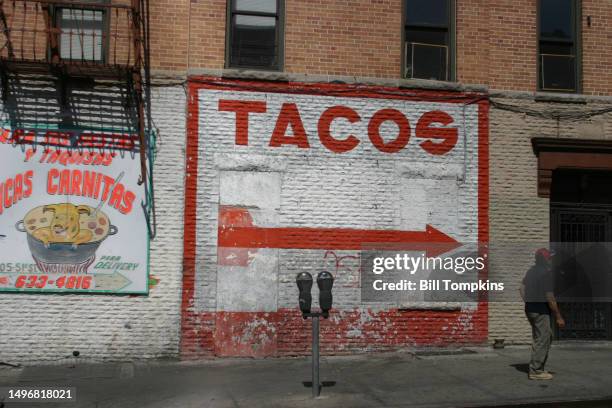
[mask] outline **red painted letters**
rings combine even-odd
[[[351,123],[359,122],[361,118],[358,113],[352,109],[344,106],[334,106],[325,110],[321,116],[318,123],[318,131],[321,142],[328,149],[335,153],[343,153],[354,149],[361,141],[351,134],[344,140],[340,140],[333,137],[330,132],[330,127],[333,120],[337,118],[345,118]]]
[[[416,137],[430,139],[420,143],[420,145],[424,150],[433,155],[442,155],[447,153],[453,149],[457,142],[458,138],[458,132],[457,128],[451,128],[431,127],[431,123],[439,123],[445,126],[453,122],[452,117],[445,112],[441,111],[430,111],[421,116],[417,124],[416,131]],[[439,143],[432,141],[431,139],[441,139]]]
[[[292,144],[302,148],[308,148],[310,147],[304,127],[296,104],[292,103],[284,103],[282,107],[275,126],[269,145],[272,147],[278,147],[287,144]],[[293,133],[293,137],[287,136],[286,131],[289,126],[291,126]]]
[[[408,145],[411,135],[411,129],[409,121],[405,114],[396,109],[384,108],[375,112],[367,122],[367,135],[373,146],[381,152],[391,154],[400,152]],[[426,112],[419,117],[415,131],[415,137],[423,140],[418,145],[426,152],[432,155],[445,155],[456,146],[458,139],[458,128],[449,126],[454,121],[451,115],[443,111],[435,110]],[[361,139],[349,131],[345,131],[346,135],[331,135],[331,126],[335,119],[343,119],[352,124],[360,122],[362,118],[356,110],[345,106],[337,105],[325,109],[318,118],[317,129],[321,144],[334,153],[345,153],[357,148]],[[309,148],[310,144],[297,103],[283,103],[270,138],[269,146],[275,148],[292,145],[302,148]],[[219,100],[218,109],[223,112],[235,112],[235,144],[249,146],[249,113],[267,113],[267,105],[265,101]],[[399,127],[395,139],[386,142],[379,129],[386,121],[394,122]],[[292,133],[288,135],[289,127]]]
[[[387,153],[396,153],[406,146],[410,137],[410,127],[408,119],[400,112],[394,109],[382,109],[374,114],[368,125],[368,136],[375,147],[382,152]],[[380,125],[386,121],[392,121],[396,123],[399,129],[398,135],[396,139],[386,144],[380,135],[379,131]]]
[[[248,145],[248,135],[249,113],[266,113],[266,102],[256,101],[219,100],[219,111],[234,112],[236,113],[236,130],[235,141],[236,145]]]

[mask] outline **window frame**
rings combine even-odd
[[[103,13],[102,30],[104,38],[102,40],[102,49],[100,55],[100,59],[66,58],[61,58],[61,32],[56,35],[57,48],[59,60],[73,63],[77,62],[93,64],[106,64],[108,60],[108,56],[110,45],[110,15],[108,7],[101,7],[96,5],[101,4],[108,5],[112,0],[94,0],[89,4],[81,3],[76,6],[72,6],[69,4],[54,4],[50,10],[53,27],[62,30],[60,22],[61,16],[60,12],[62,9],[92,11],[98,11]],[[49,60],[51,56],[49,51]]]
[[[226,6],[225,65],[225,69],[244,69],[261,71],[282,72],[284,69],[284,40],[285,34],[284,30],[285,14],[285,0],[276,0],[276,13],[249,11],[237,11],[235,6],[236,0],[227,0]],[[243,65],[232,64],[231,59],[233,22],[233,18],[235,14],[242,15],[269,17],[276,17],[276,22],[277,64],[273,67],[262,67]]]
[[[536,87],[537,91],[545,92],[568,93],[582,93],[582,0],[571,0],[572,6],[571,14],[572,18],[573,40],[559,39],[543,39],[541,35],[541,19],[542,13],[541,0],[536,1],[536,41],[537,45],[536,54],[536,65],[537,69],[536,76]],[[574,54],[575,64],[574,68],[575,76],[574,81],[575,85],[575,89],[563,89],[545,88],[543,81],[543,72],[541,47],[543,43],[561,43],[572,44],[574,49]]]
[[[449,21],[446,27],[427,24],[417,25],[407,23],[407,2],[411,0],[402,0],[402,16],[401,39],[401,77],[405,79],[421,79],[419,78],[410,78],[406,76],[407,59],[406,50],[407,46],[406,37],[406,30],[411,27],[416,28],[446,28],[448,33],[448,80],[438,80],[444,82],[456,82],[456,29],[457,7],[456,0],[446,0],[448,4]]]

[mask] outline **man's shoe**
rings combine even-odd
[[[529,373],[529,374],[528,378],[531,380],[550,380],[554,377],[553,376],[551,373],[547,372],[541,372],[537,373]]]

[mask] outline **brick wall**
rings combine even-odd
[[[328,75],[365,76],[382,78],[399,77],[401,73],[400,64],[402,20],[400,0],[363,1],[359,0],[324,1],[291,0],[286,2],[285,43],[285,68],[286,72]]]
[[[151,69],[185,72],[187,68],[189,45],[190,0],[152,0],[150,3],[150,21]]]
[[[423,231],[429,224],[465,243],[487,238],[486,140],[487,128],[486,103],[468,104],[479,96],[317,84],[312,86],[252,83],[205,78],[192,78],[187,152],[188,172],[185,223],[185,276],[183,292],[183,322],[182,355],[187,358],[209,355],[267,356],[304,353],[308,348],[309,323],[302,319],[297,308],[296,273],[329,269],[336,277],[332,318],[322,323],[324,349],[332,353],[430,345],[480,343],[486,340],[486,305],[473,304],[454,310],[440,310],[438,306],[418,304],[413,301],[369,305],[361,302],[359,271],[359,251],[329,243],[330,247],[310,248],[310,240],[290,247],[251,247],[249,243],[234,246],[222,238],[224,230],[236,227],[336,228],[376,230]],[[437,156],[422,151],[413,133],[406,147],[395,153],[381,153],[368,140],[368,121],[382,108],[400,110],[414,125],[422,114],[433,109],[449,112],[460,135],[455,147],[448,154]],[[352,134],[360,143],[342,154],[323,146],[317,119],[330,106],[348,106],[361,116],[352,124],[344,119],[335,120],[331,129],[336,138],[343,140]],[[282,109],[298,109],[287,133],[282,126],[277,136],[286,144],[277,147],[270,139]],[[235,101],[249,102],[254,110],[248,122],[248,142],[246,136],[246,121],[236,125]],[[387,143],[397,137],[397,129],[388,123],[380,128]]]
[[[537,69],[536,60],[537,62],[536,2],[532,0],[513,1],[505,0],[499,0],[494,5],[490,5],[488,23],[491,27],[489,43],[489,58],[487,62],[489,69],[488,77],[484,80],[486,84],[495,89],[505,89],[534,91],[536,89]]]
[[[128,360],[177,356],[179,341],[181,270],[182,256],[184,155],[183,150],[185,134],[185,95],[182,87],[162,88],[153,89],[153,117],[160,131],[159,149],[155,163],[157,213],[158,217],[158,237],[151,242],[150,261],[150,275],[160,280],[148,296],[76,295],[1,293],[0,298],[0,344],[0,361],[15,363],[35,363],[61,361],[78,349],[83,359],[92,361],[105,360]]]
[[[190,12],[189,27],[189,68],[194,69],[204,68],[215,69],[219,69],[223,68],[225,64],[226,10],[226,0],[193,0],[189,2]]]
[[[457,77],[460,82],[484,84],[495,89],[505,89],[534,91],[536,87],[537,70],[536,65],[537,36],[536,29],[536,0],[513,1],[509,0],[498,0],[491,2],[471,0],[465,2],[459,1],[457,7]]]
[[[489,22],[490,17],[489,4],[491,3],[484,0],[479,1],[474,0],[470,1],[459,1],[456,8],[456,41],[457,47],[456,52],[457,66],[456,78],[459,82],[480,84],[488,80],[488,73],[489,67],[488,63],[490,56],[489,46],[490,36],[492,32]]]
[[[398,0],[371,1],[359,0],[326,2],[322,1],[287,0],[285,14],[285,72],[314,75],[339,75],[386,78],[401,78],[402,3]],[[484,84],[494,89],[535,91],[537,82],[537,63],[536,0],[467,0],[457,1],[457,57],[456,66],[457,78],[460,82]],[[187,69],[220,69],[224,67],[225,52],[226,1],[218,0],[201,0],[174,2],[169,3],[165,0],[152,0],[153,65],[155,69],[183,71]],[[609,94],[611,89],[607,68],[610,57],[610,38],[606,29],[612,18],[612,4],[602,0],[583,0],[582,38],[583,42],[583,85],[585,94],[596,95]],[[587,16],[591,16],[591,26],[587,26]]]
[[[188,104],[181,87],[154,88],[154,120],[161,130],[160,152],[155,165],[159,233],[151,248],[151,274],[161,280],[148,297],[0,295],[0,335],[3,345],[0,356],[1,361],[22,362],[61,359],[77,348],[85,358],[108,359],[174,356],[181,351],[186,358],[207,355],[276,355],[304,353],[309,343],[308,325],[296,312],[294,274],[303,268],[338,268],[337,314],[322,324],[324,350],[336,352],[427,345],[474,343],[500,337],[514,343],[530,339],[521,304],[494,304],[456,311],[400,309],[394,304],[372,309],[361,304],[356,286],[352,251],[261,250],[264,259],[275,259],[277,291],[259,297],[250,309],[245,289],[234,292],[218,275],[216,232],[221,206],[238,202],[221,200],[220,186],[235,182],[231,173],[250,168],[268,184],[278,182],[265,178],[274,172],[291,176],[279,180],[278,204],[258,204],[253,219],[271,227],[286,222],[308,226],[335,225],[353,227],[399,228],[408,222],[398,199],[414,200],[397,175],[397,161],[350,153],[352,160],[341,160],[323,149],[316,137],[308,154],[292,157],[266,151],[263,144],[249,151],[215,141],[219,134],[200,133],[201,113],[198,102],[201,79],[194,78]],[[401,62],[401,4],[400,0],[314,2],[286,0],[285,69],[287,73],[399,78]],[[531,136],[612,138],[610,115],[572,122],[543,119],[493,108],[490,117],[491,201],[490,216],[491,240],[548,239],[548,200],[536,197],[536,159],[531,150]],[[457,75],[459,82],[484,84],[494,89],[536,90],[536,0],[457,1]],[[222,0],[151,0],[152,68],[183,74],[188,69],[223,69],[225,57],[226,2]],[[601,0],[583,0],[583,85],[585,94],[606,95],[612,91],[609,76],[611,3]],[[449,233],[470,237],[476,221],[473,212],[428,214],[451,229]],[[610,106],[605,104],[557,104],[510,98],[503,101],[525,108],[541,110],[585,110]],[[527,266],[502,262],[503,273],[519,279]],[[418,97],[405,105],[421,106],[439,94],[414,90]],[[309,167],[305,174],[319,174],[326,181],[286,170],[301,165]],[[320,203],[332,196],[327,206],[338,214],[326,219]],[[387,101],[396,89],[379,89],[378,99]],[[373,193],[382,194],[397,192],[379,203],[371,200]],[[425,170],[400,168],[400,173],[422,174]],[[274,123],[254,123],[253,133]],[[222,265],[231,277],[237,265]],[[420,215],[434,203],[422,202]],[[196,203],[183,212],[183,200]],[[392,176],[375,176],[383,168]],[[189,109],[189,121],[184,121],[186,104]],[[190,136],[185,149],[185,128]],[[340,256],[349,264],[336,264]],[[233,158],[223,165],[228,153]],[[465,116],[473,121],[473,111]],[[245,93],[234,92],[237,99]]]
[[[587,94],[600,95],[610,95],[612,92],[612,81],[610,81],[609,67],[612,63],[612,37],[609,28],[612,23],[612,5],[610,2],[593,0],[582,0],[583,7],[582,12],[582,41],[583,59],[582,63],[583,77],[583,92]],[[591,26],[588,25],[587,17],[591,17]]]
[[[590,118],[559,122],[555,119],[547,119],[495,108],[493,106],[490,117],[490,158],[491,162],[490,181],[490,240],[499,247],[505,243],[525,242],[545,244],[549,239],[549,199],[537,197],[537,158],[532,151],[531,138],[536,137],[598,139],[612,139],[612,115],[608,113]],[[490,303],[489,308],[489,339],[504,338],[509,342],[522,343],[530,342],[530,328],[524,316],[523,303]],[[545,113],[566,112],[589,112],[611,106],[605,103],[567,104],[535,102],[531,99],[509,98],[493,99],[513,106],[519,109]],[[507,277],[510,281],[507,290],[518,291],[520,281],[532,263],[532,258],[525,258],[521,263],[515,258],[501,258],[496,264],[495,275]]]

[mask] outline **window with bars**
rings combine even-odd
[[[110,0],[81,0],[80,3],[91,3],[91,8],[86,6],[65,6],[59,5],[55,7],[55,23],[60,32],[58,41],[59,49],[59,55],[62,60],[70,60],[100,62],[104,62],[108,37],[107,14],[106,10],[102,8],[95,8],[95,4],[105,4]]]
[[[228,14],[228,35],[227,66],[231,68],[246,68],[276,70],[282,70],[282,60],[283,36],[282,32],[283,0],[230,0]]]
[[[61,29],[59,45],[61,59],[77,60],[98,61],[102,59],[102,50],[103,12],[99,11],[91,10],[60,8],[57,12],[58,25]]]
[[[577,33],[580,21],[579,16],[579,0],[539,0],[539,28],[538,85],[540,90],[574,92],[578,91],[579,46]]]
[[[405,0],[404,50],[405,60],[404,74],[406,78],[413,78],[449,81],[454,79],[453,65],[454,51],[454,0]]]

